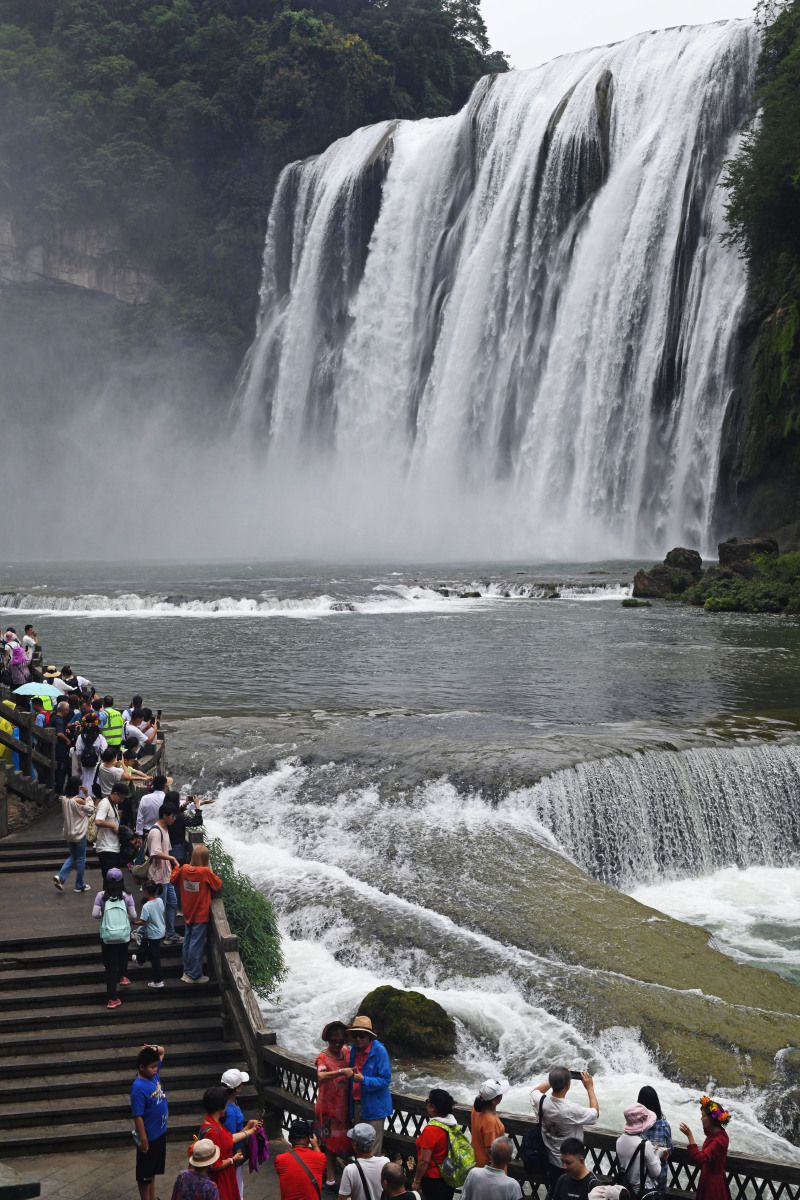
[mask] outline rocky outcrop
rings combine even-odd
[[[702,559],[697,551],[679,547],[671,550],[667,555],[663,563],[657,564],[649,571],[639,570],[634,577],[633,596],[637,598],[660,598],[684,592],[702,576]]]
[[[385,985],[371,991],[364,999],[358,1009],[359,1013],[370,1017],[378,1038],[391,1050],[410,1053],[425,1057],[439,1057],[451,1054],[455,1051],[456,1041],[455,1023],[442,1006],[417,991],[406,991]]]
[[[149,300],[156,285],[156,279],[149,270],[137,262],[125,248],[119,230],[112,221],[100,222],[73,229],[62,228],[47,237],[32,229],[26,229],[6,212],[0,211],[0,284],[62,283],[100,293],[128,303],[142,303]]]
[[[779,555],[779,545],[774,539],[767,537],[760,538],[732,538],[719,544],[718,548],[719,562],[720,567],[729,569],[748,576],[752,573],[746,569],[742,571],[742,566],[748,567],[752,565],[752,560],[761,555]]]

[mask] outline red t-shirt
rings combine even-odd
[[[418,1153],[425,1148],[431,1150],[431,1161],[423,1177],[441,1178],[440,1166],[447,1154],[449,1141],[447,1133],[442,1128],[428,1124],[416,1140]]]
[[[309,1176],[294,1156],[295,1153],[309,1168],[317,1180],[321,1190],[326,1161],[325,1154],[320,1151],[315,1151],[308,1147],[294,1147],[294,1154],[290,1152],[280,1153],[275,1160],[275,1169],[279,1179],[281,1200],[318,1200],[318,1194]]]
[[[222,885],[220,878],[207,866],[199,866],[182,865],[172,870],[171,879],[173,886],[179,885],[182,912],[187,923],[208,923],[209,917],[211,890],[218,891]]]
[[[362,1073],[362,1069],[369,1055],[371,1048],[371,1041],[364,1050],[357,1050],[354,1062],[354,1070],[359,1073]],[[360,1100],[361,1092],[361,1082],[353,1078],[352,1083],[352,1095],[354,1101]]]

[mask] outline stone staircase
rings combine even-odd
[[[121,1008],[107,1010],[97,922],[91,918],[91,899],[100,886],[100,873],[92,850],[87,861],[88,894],[57,893],[51,877],[65,859],[65,845],[51,834],[52,820],[37,838],[36,827],[0,841],[0,1030],[0,1158],[133,1143],[128,1098],[138,1050],[144,1042],[162,1044],[166,1052],[161,1077],[169,1104],[170,1141],[185,1137],[187,1146],[200,1127],[203,1092],[229,1067],[247,1068],[240,1045],[224,1040],[221,1001],[217,982],[193,986],[181,983],[181,947],[163,947],[164,989],[149,989],[150,968],[129,967],[131,986],[120,989]],[[249,1086],[240,1098],[247,1117],[258,1115],[257,1093]],[[35,922],[29,908],[37,908]],[[141,898],[136,887],[137,909]]]

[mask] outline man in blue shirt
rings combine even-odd
[[[164,1048],[160,1046],[143,1046],[137,1057],[137,1076],[130,1091],[131,1107],[137,1138],[136,1179],[141,1200],[156,1200],[155,1176],[165,1174],[166,1136],[168,1109],[166,1097],[162,1089],[158,1072],[164,1057]]]
[[[364,1015],[357,1015],[349,1029],[354,1041],[350,1053],[350,1065],[354,1072],[350,1080],[350,1115],[354,1124],[361,1123],[372,1125],[377,1134],[371,1151],[377,1158],[381,1154],[385,1121],[392,1114],[393,1106],[390,1088],[391,1080],[391,1068],[388,1054],[383,1044],[378,1041],[372,1028],[371,1019]]]

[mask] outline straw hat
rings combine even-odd
[[[213,1143],[210,1139],[200,1139],[195,1142],[193,1146],[193,1151],[189,1160],[191,1166],[203,1168],[209,1167],[215,1163],[220,1155],[220,1148]]]
[[[43,674],[43,678],[46,680],[60,678],[61,674],[55,665],[49,665]]]
[[[376,1035],[373,1030],[371,1020],[368,1016],[358,1015],[353,1020],[352,1026],[348,1027],[348,1032],[353,1034],[360,1033],[367,1033],[374,1039]]]

